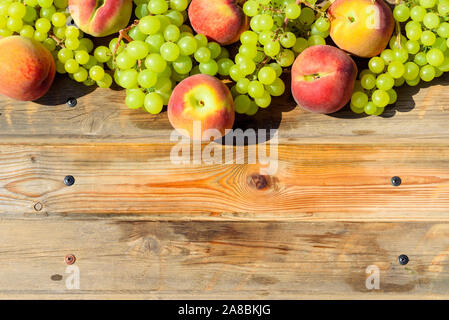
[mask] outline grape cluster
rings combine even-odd
[[[86,85],[91,85],[96,84],[101,87],[108,88],[112,83],[112,77],[105,72],[103,64],[110,60],[111,55],[97,50],[92,53],[94,46],[93,42],[89,38],[85,38],[83,32],[79,30],[76,26],[71,25],[71,20],[67,9],[68,5],[67,0],[25,0],[21,2],[10,0],[0,0],[0,36],[5,37],[17,34],[24,37],[33,39],[42,43],[52,54],[56,62],[56,68],[58,73],[68,73],[71,78]]]
[[[323,14],[316,20],[315,11],[308,7],[301,8],[300,1],[290,0],[249,0],[244,3],[243,8],[244,13],[251,18],[249,30],[242,33],[240,39],[241,44],[234,60],[235,64],[229,68],[229,77],[237,83],[231,89],[234,99],[235,112],[243,114],[254,115],[261,108],[267,108],[271,103],[272,96],[279,96],[283,94],[286,86],[280,77],[284,68],[292,65],[296,56],[309,46],[320,44],[325,44],[325,39],[329,34],[330,23]]]
[[[380,56],[371,58],[368,64],[369,69],[361,71],[353,93],[350,106],[352,111],[356,113],[365,113],[369,115],[379,115],[383,113],[385,107],[395,103],[397,99],[397,94],[394,88],[400,86],[405,83],[414,87],[422,81],[429,82],[438,77],[449,70],[449,0],[412,0],[407,2],[396,5],[393,12],[394,18],[397,23],[397,32],[390,40],[389,47],[382,52]],[[405,35],[401,34],[401,29],[405,29]]]

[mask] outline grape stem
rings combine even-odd
[[[113,60],[115,63],[116,54],[122,40],[125,39],[129,42],[132,42],[133,40],[128,34],[128,33],[131,29],[139,24],[139,20],[134,20],[134,22],[132,24],[125,28],[119,31],[119,36],[116,44],[115,45],[113,52],[112,51]]]
[[[53,39],[57,44],[59,46],[62,48],[65,48],[64,42],[57,37],[53,34],[50,34],[49,37]]]

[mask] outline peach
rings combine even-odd
[[[96,37],[104,37],[118,32],[129,24],[132,12],[133,0],[69,0],[69,9],[73,19],[77,26],[84,32]]]
[[[292,67],[291,76],[291,91],[296,102],[303,108],[311,112],[328,114],[339,110],[348,103],[351,98],[357,73],[357,66],[350,56],[343,51],[335,47],[326,45],[319,45],[306,48],[296,59]]]
[[[380,54],[386,47],[392,35],[394,28],[394,20],[392,12],[389,6],[382,0],[336,0],[330,7],[328,12],[331,25],[330,30],[330,36],[337,46],[348,52],[361,57],[372,57]]]
[[[168,118],[173,127],[182,133],[188,133],[189,137],[195,140],[200,140],[204,139],[203,135],[206,130],[213,129],[218,130],[223,137],[226,129],[231,129],[233,125],[235,116],[232,96],[228,87],[215,77],[203,74],[198,74],[189,77],[180,82],[174,89],[169,101],[168,108]],[[194,136],[194,124],[195,120],[201,127],[201,137]]]
[[[0,39],[0,94],[4,95],[17,100],[28,101],[35,100],[43,96],[48,91],[52,84],[55,76],[55,62],[51,53],[40,43],[34,40],[19,36],[12,36]]]
[[[219,43],[223,45],[227,45],[235,42],[239,40],[241,33],[248,29],[249,22],[241,7],[237,4],[235,0],[192,0],[188,10],[190,22],[193,28],[197,33],[206,35],[211,40]]]

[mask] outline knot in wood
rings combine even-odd
[[[268,184],[267,179],[264,175],[257,174],[253,174],[248,177],[248,182],[249,186],[258,190],[261,190],[267,187]]]

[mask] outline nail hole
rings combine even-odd
[[[72,186],[75,182],[75,178],[73,176],[69,175],[65,177],[64,180],[64,184],[67,186]]]
[[[68,99],[66,103],[69,107],[75,107],[77,104],[77,99],[72,97]]]
[[[402,254],[402,256],[401,254],[398,258],[399,263],[402,265],[406,265],[409,261],[409,259],[407,255]]]
[[[391,178],[391,184],[394,186],[400,186],[402,182],[401,178],[397,176],[395,176]]]

